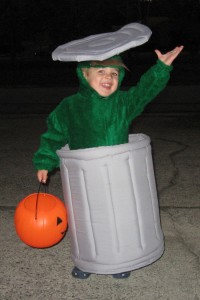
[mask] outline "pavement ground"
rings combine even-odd
[[[85,300],[172,300],[200,300],[200,183],[199,179],[200,171],[200,120],[199,115],[183,114],[179,115],[155,114],[148,113],[141,116],[132,124],[131,133],[144,133],[150,136],[152,143],[154,165],[160,206],[161,222],[165,238],[165,251],[162,257],[153,264],[132,272],[128,279],[117,280],[108,275],[92,275],[86,280],[77,280],[70,275],[73,265],[70,255],[68,233],[58,245],[45,249],[32,248],[21,242],[16,234],[13,219],[15,208],[18,202],[30,193],[37,192],[38,184],[32,162],[32,155],[38,146],[40,134],[45,131],[45,115],[2,115],[0,119],[0,136],[1,140],[0,155],[1,159],[0,164],[1,169],[0,184],[1,188],[0,203],[0,300],[62,300],[66,299]],[[48,191],[63,199],[59,170],[51,175]]]

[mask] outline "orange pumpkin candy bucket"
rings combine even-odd
[[[43,248],[50,247],[56,244],[61,241],[65,234],[67,229],[67,212],[66,208],[64,204],[60,199],[50,193],[37,193],[31,194],[26,197],[20,201],[16,208],[14,216],[14,220],[16,232],[20,239],[26,244],[32,247],[39,248]]]

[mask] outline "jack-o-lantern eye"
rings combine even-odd
[[[63,220],[59,217],[57,217],[57,226],[63,222]]]

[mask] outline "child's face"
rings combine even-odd
[[[115,68],[105,67],[101,68],[91,67],[88,69],[84,69],[83,72],[84,76],[87,80],[91,87],[100,95],[104,97],[107,97],[117,90],[118,85],[119,73],[119,69]]]

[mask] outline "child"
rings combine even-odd
[[[128,142],[128,134],[129,126],[133,120],[143,111],[144,107],[162,91],[166,85],[169,79],[169,74],[172,69],[172,63],[182,50],[184,46],[179,46],[163,55],[159,50],[154,50],[158,58],[157,63],[146,72],[141,78],[137,86],[131,88],[127,91],[121,91],[120,86],[124,77],[126,67],[119,56],[115,56],[109,59],[102,61],[90,61],[78,63],[77,72],[80,82],[80,87],[78,93],[69,97],[65,98],[51,114],[48,118],[48,131],[41,136],[41,143],[39,149],[34,155],[33,161],[36,169],[39,182],[47,183],[48,172],[59,166],[59,159],[55,151],[67,144],[71,150],[102,146],[108,146],[122,144]],[[81,278],[86,278],[91,274],[83,272],[75,267],[71,275]],[[124,278],[129,276],[131,272],[126,272],[122,274],[114,274],[114,278]]]

